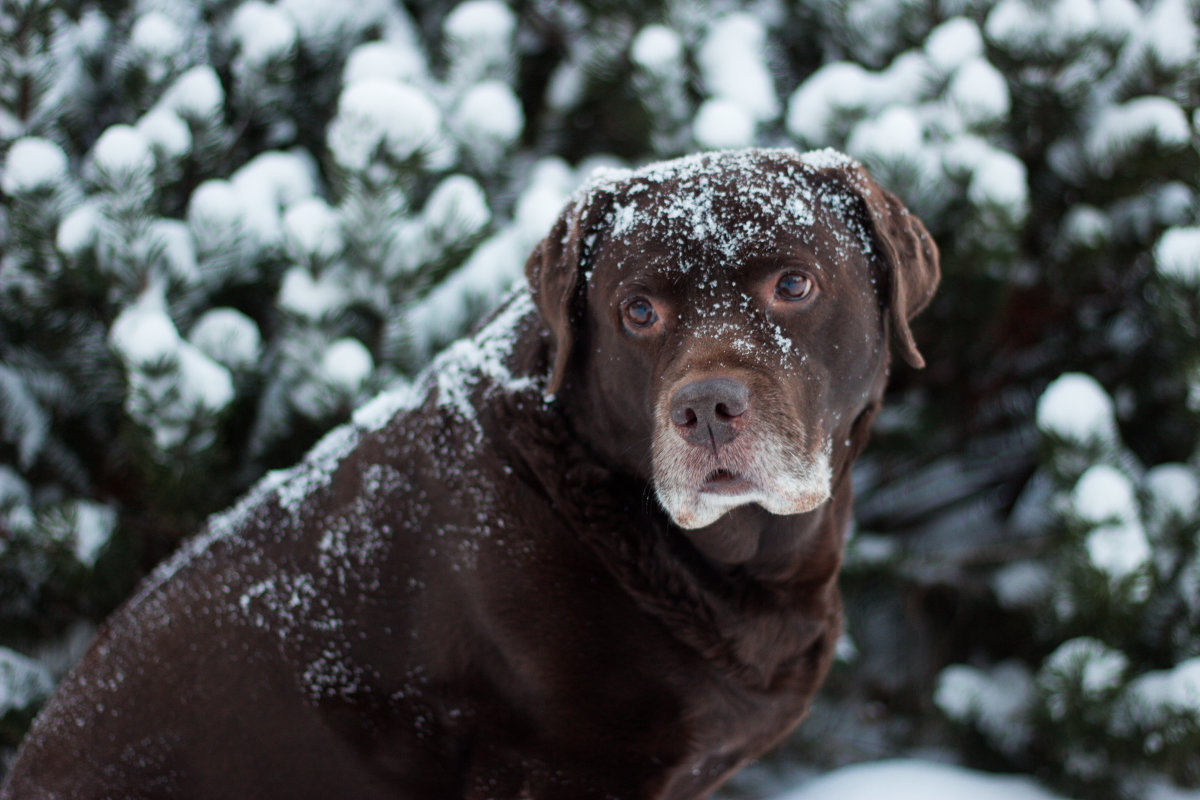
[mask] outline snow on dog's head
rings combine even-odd
[[[832,151],[745,150],[703,154],[631,170],[607,170],[580,190],[526,265],[533,296],[551,332],[554,352],[546,389],[582,406],[598,453],[651,480],[659,501],[675,523],[686,530],[707,527],[735,507],[754,503],[776,515],[812,512],[830,498],[835,478],[857,451],[870,414],[879,403],[886,374],[886,344],[889,328],[907,362],[921,364],[907,324],[931,296],[938,275],[936,250],[920,222],[852,160]]]

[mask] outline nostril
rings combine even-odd
[[[745,411],[745,406],[741,405],[724,403],[719,403],[715,409],[717,418],[723,420],[732,420],[742,415]]]
[[[676,402],[671,409],[670,415],[673,423],[681,427],[689,428],[694,426],[698,423],[698,418],[695,411],[692,407]]]

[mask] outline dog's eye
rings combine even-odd
[[[655,323],[658,317],[653,305],[646,298],[636,297],[625,302],[622,307],[623,317],[629,325],[635,328],[647,328]]]
[[[813,293],[814,281],[808,276],[802,273],[790,272],[781,276],[776,284],[775,293],[778,298],[792,302],[805,300]]]

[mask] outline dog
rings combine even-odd
[[[892,346],[911,366],[922,366],[909,321],[928,303],[939,279],[938,251],[922,223],[854,161],[833,151],[750,150],[704,154],[599,176],[580,189],[526,263],[527,280],[472,337],[453,344],[412,387],[383,394],[322,440],[298,467],[271,475],[160,568],[100,630],[97,639],[36,720],[0,793],[3,798],[129,798],[680,799],[705,797],[745,762],[767,750],[799,722],[829,665],[842,624],[836,577],[851,510],[851,467],[883,398]]]

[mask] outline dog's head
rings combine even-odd
[[[782,150],[752,150],[701,155],[603,175],[582,188],[525,266],[533,295],[550,331],[553,349],[546,393],[560,395],[578,434],[615,465],[652,480],[659,502],[677,525],[691,530],[709,525],[733,507],[753,503],[782,516],[812,511],[829,498],[835,473],[854,455],[855,426],[879,405],[885,380],[889,329],[901,356],[913,366],[922,366],[908,323],[930,300],[939,276],[936,246],[921,223],[853,161],[829,150],[804,155]]]

